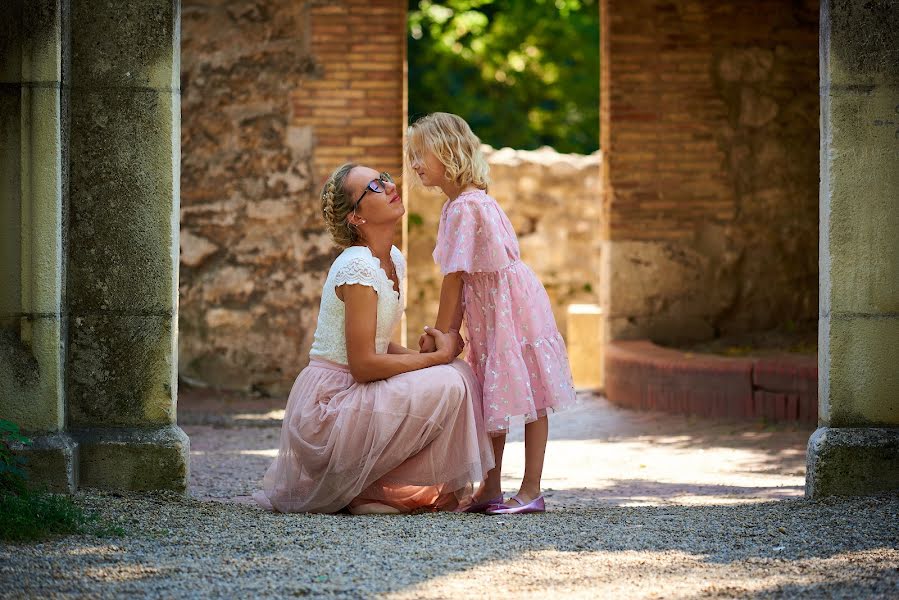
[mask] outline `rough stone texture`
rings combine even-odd
[[[313,180],[314,127],[295,125],[293,94],[306,95],[305,82],[322,79],[322,68],[309,49],[309,2],[268,1],[207,3],[183,1],[182,92],[182,178],[179,373],[187,379],[228,388],[258,388],[277,394],[284,393],[306,361],[314,330],[322,282],[337,251],[324,230],[317,195],[319,182]]]
[[[168,316],[119,316],[98,315],[73,317],[69,325],[70,358],[68,378],[69,424],[82,427],[109,426],[115,427],[160,425],[175,422],[175,404],[172,399],[176,389],[175,367],[173,363],[175,335],[171,328],[172,319]]]
[[[684,342],[814,320],[817,301],[817,126],[818,122],[817,65],[817,1],[795,2],[787,6],[776,0],[749,3],[702,1],[604,0],[601,4],[601,144],[604,154],[604,236],[602,284],[608,287],[603,306],[609,322],[605,334],[612,339],[650,338],[661,343]]]
[[[28,446],[14,446],[15,453],[26,458],[27,462],[25,468],[28,475],[28,482],[31,487],[39,489],[43,488],[56,493],[74,493],[78,486],[78,468],[79,464],[78,445],[68,433],[54,433],[29,437],[32,443]]]
[[[77,23],[77,35],[72,36],[72,76],[75,81],[82,82],[90,81],[99,85],[137,87],[172,90],[178,88],[179,0],[143,0],[116,3],[115,10],[99,10],[96,0],[70,0],[73,23]]]
[[[169,426],[156,429],[96,429],[74,430],[72,434],[79,444],[79,486],[104,489],[146,490],[169,489],[182,492],[186,491],[189,478],[189,456],[190,442],[186,434],[177,426]]]
[[[72,91],[71,170],[71,204],[69,230],[68,300],[73,314],[92,314],[98,311],[118,311],[130,314],[174,312],[175,265],[172,253],[173,227],[173,210],[178,206],[177,189],[173,187],[173,177],[177,176],[178,158],[171,146],[173,133],[178,127],[178,96],[169,91],[103,87],[99,85],[85,89],[78,87]]]
[[[822,12],[821,93],[822,126],[821,165],[821,295],[819,340],[822,380],[822,424],[834,427],[899,427],[899,281],[899,55],[899,34],[892,24],[899,15],[899,6],[889,3],[843,0],[825,2]]]
[[[819,359],[822,426],[809,441],[806,492],[811,497],[835,494],[860,494],[899,489],[899,266],[899,90],[899,35],[894,24],[899,17],[899,6],[892,2],[867,2],[860,0],[823,0],[821,15],[821,90],[820,261]]]
[[[599,233],[601,156],[599,152],[587,156],[560,154],[548,148],[535,151],[497,150],[484,146],[490,169],[490,194],[496,198],[508,216],[518,236],[523,260],[533,269],[549,293],[555,318],[562,334],[566,336],[567,306],[574,303],[598,304],[600,247]],[[437,314],[442,276],[432,257],[442,207],[446,199],[442,192],[420,187],[408,189],[409,232],[407,249],[409,264],[406,316],[409,345],[414,345],[425,325],[432,325]]]
[[[899,490],[899,428],[844,428],[822,427],[813,432],[808,444],[806,490],[807,497],[868,495],[883,491]]]
[[[4,83],[0,98],[0,173],[4,182],[0,186],[0,282],[0,418],[11,420],[28,433],[60,431],[64,424],[62,372],[64,318],[62,307],[63,256],[62,251],[62,227],[65,198],[65,174],[64,111],[61,106],[64,8],[55,0],[39,2],[12,2],[4,6],[0,43],[0,82]]]

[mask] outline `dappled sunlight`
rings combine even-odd
[[[235,422],[246,421],[268,421],[272,420],[277,421],[282,421],[284,417],[285,411],[284,409],[278,409],[265,412],[251,413],[239,413],[232,416]]]
[[[883,573],[885,552],[899,560],[899,551],[883,548],[838,554],[824,558],[788,559],[749,557],[730,563],[709,562],[706,556],[682,551],[585,551],[572,552],[549,549],[522,553],[513,559],[488,561],[471,568],[439,576],[398,592],[382,595],[384,599],[467,597],[481,596],[485,590],[501,589],[517,598],[544,599],[551,588],[554,598],[594,598],[617,597],[633,599],[648,598],[691,598],[722,595],[748,597],[773,593],[779,590],[820,590],[839,588],[841,582],[858,581],[860,572]]]
[[[65,554],[72,556],[109,556],[121,552],[121,547],[110,545],[98,545],[94,546],[78,546],[65,549]]]
[[[84,570],[84,576],[91,579],[108,583],[125,582],[139,580],[158,576],[162,574],[164,570],[159,568],[137,563],[116,563],[118,564],[105,565],[98,567],[89,567]]]
[[[592,503],[611,503],[624,505],[699,504],[723,504],[760,501],[802,496],[804,489],[804,446],[771,447],[769,437],[754,444],[717,443],[705,435],[701,440],[687,434],[668,434],[648,435],[632,431],[630,436],[618,439],[611,435],[603,439],[554,439],[551,431],[544,470],[543,485],[551,505],[571,507]],[[514,491],[524,473],[524,442],[509,441],[504,454],[504,489]],[[558,415],[552,426],[565,433],[564,415]],[[740,434],[739,438],[746,442],[753,438]]]

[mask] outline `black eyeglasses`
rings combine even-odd
[[[363,197],[370,191],[376,193],[381,193],[386,191],[385,183],[394,183],[394,180],[390,174],[386,172],[383,172],[379,174],[378,178],[370,181],[363,192],[354,204],[353,207],[353,212],[355,212]]]

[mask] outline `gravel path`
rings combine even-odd
[[[269,462],[280,423],[279,402],[229,398],[212,400],[198,393],[180,404],[181,423],[192,439],[192,495],[79,492],[77,502],[119,523],[127,532],[123,538],[69,537],[32,545],[0,545],[0,598],[111,597],[132,593],[147,597],[327,597],[440,598],[489,595],[504,598],[597,598],[781,598],[899,598],[899,495],[809,502],[801,498],[806,430],[717,423],[617,410],[598,398],[586,398],[579,409],[553,418],[545,484],[552,489],[548,513],[517,518],[446,514],[367,517],[269,514],[243,502]],[[519,431],[510,438],[507,488],[514,489],[521,468]]]

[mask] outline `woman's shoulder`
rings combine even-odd
[[[329,270],[329,274],[333,274],[350,266],[376,265],[376,261],[366,246],[349,246],[342,251],[334,260]]]

